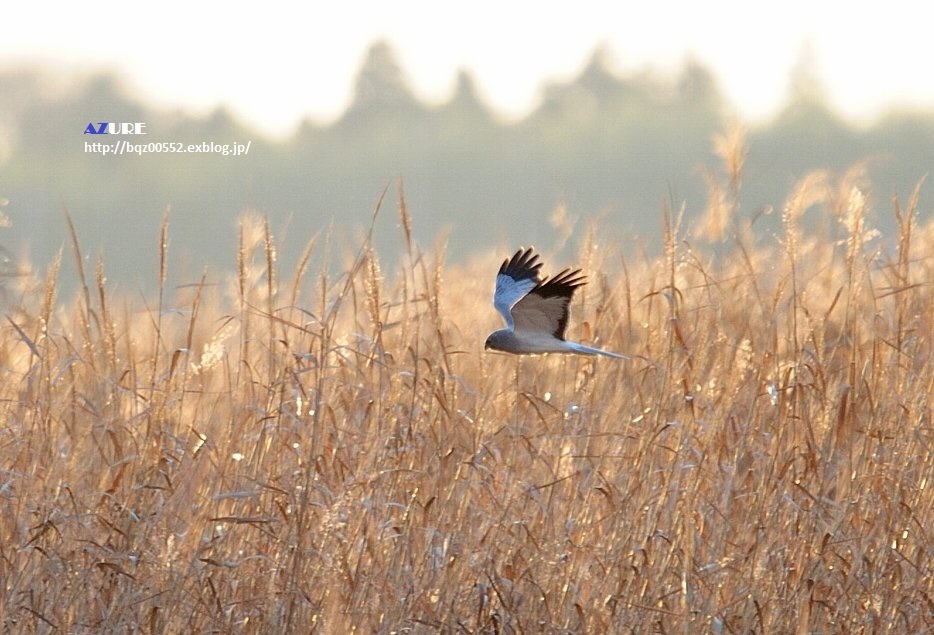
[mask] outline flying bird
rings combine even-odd
[[[494,305],[506,321],[506,327],[489,334],[484,348],[517,354],[568,353],[605,356],[626,359],[623,355],[587,346],[566,340],[564,336],[569,316],[569,304],[575,289],[585,284],[585,278],[579,269],[575,270],[566,269],[548,279],[541,279],[539,274],[542,264],[532,248],[524,250],[520,248],[510,259],[504,260],[497,275],[494,297]]]

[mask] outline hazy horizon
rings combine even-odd
[[[547,85],[576,76],[600,46],[618,74],[674,77],[687,62],[709,68],[724,98],[744,121],[754,124],[769,120],[787,99],[795,70],[803,65],[819,80],[828,104],[848,120],[866,123],[893,109],[934,110],[934,83],[920,81],[934,52],[922,20],[904,20],[913,7],[902,0],[889,3],[883,16],[833,4],[794,0],[772,10],[721,0],[698,7],[668,1],[623,9],[585,0],[572,12],[537,7],[533,21],[522,6],[501,7],[482,1],[459,15],[456,29],[444,12],[428,3],[408,2],[393,8],[362,2],[321,10],[289,9],[273,0],[260,13],[229,10],[223,14],[170,0],[157,15],[141,14],[132,28],[115,26],[106,38],[90,37],[86,28],[98,16],[122,15],[122,6],[107,0],[92,15],[78,5],[58,7],[56,24],[48,24],[46,8],[27,4],[10,6],[10,22],[20,25],[0,41],[0,70],[21,66],[54,69],[65,78],[89,72],[116,72],[134,96],[161,108],[178,108],[198,116],[222,107],[267,134],[285,136],[304,119],[327,125],[352,102],[354,77],[374,41],[386,41],[393,47],[415,96],[428,103],[443,103],[455,88],[459,70],[469,71],[484,102],[506,121],[520,119],[539,106]]]

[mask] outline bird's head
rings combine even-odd
[[[502,351],[507,349],[504,348],[504,340],[509,337],[510,333],[506,328],[501,330],[495,331],[488,336],[485,342],[484,349],[487,350],[498,350]]]

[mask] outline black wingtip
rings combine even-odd
[[[573,270],[569,269],[565,269],[548,279],[540,282],[532,291],[543,297],[563,296],[569,298],[572,296],[575,289],[586,284],[586,277],[580,269]]]
[[[530,293],[535,294],[543,298],[559,297],[564,299],[563,312],[558,320],[557,327],[552,333],[558,340],[564,340],[569,317],[568,306],[574,293],[577,288],[586,284],[586,278],[579,269],[565,269],[545,281],[540,281]]]
[[[515,280],[531,279],[539,282],[539,272],[542,266],[538,256],[533,247],[524,250],[520,247],[511,258],[504,260],[498,273],[507,275]]]

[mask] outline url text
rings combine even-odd
[[[133,143],[125,139],[121,139],[111,143],[103,142],[84,142],[84,152],[106,155],[114,155],[135,154],[139,156],[146,154],[201,153],[218,154],[224,156],[239,156],[248,154],[252,142],[224,144],[219,144],[212,142],[203,142],[199,144],[187,144],[179,142],[161,142]]]

